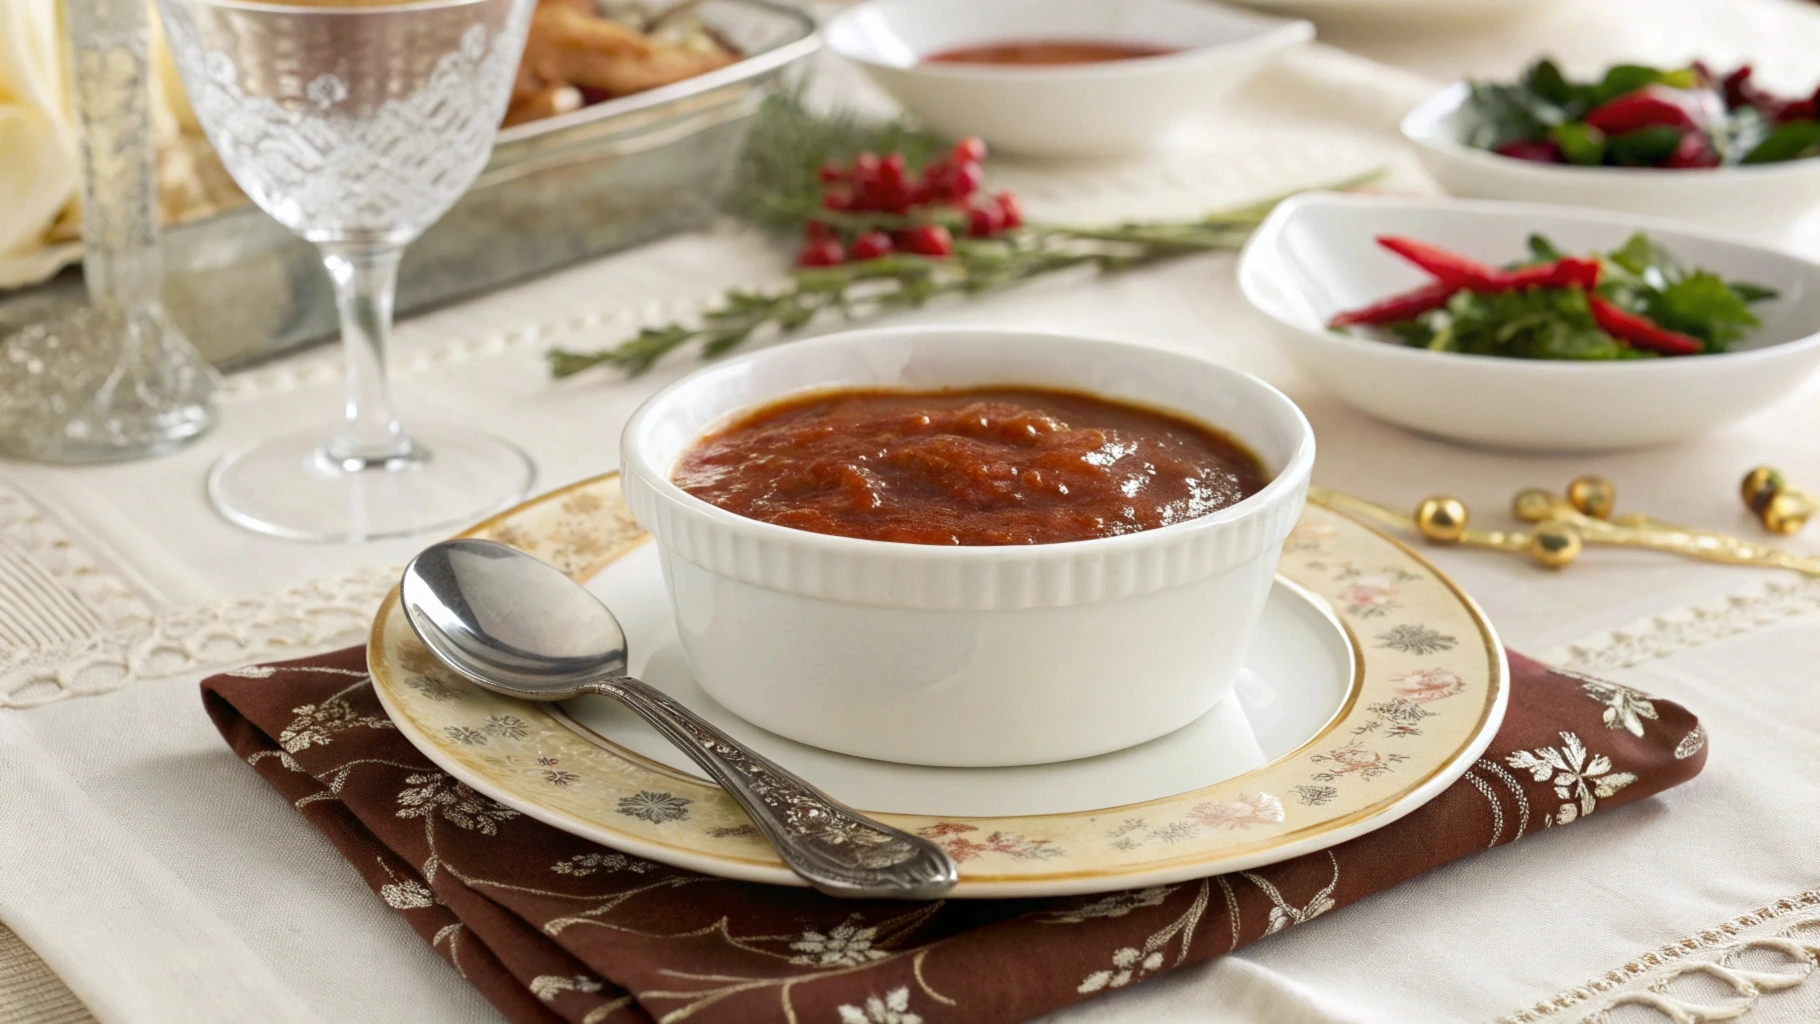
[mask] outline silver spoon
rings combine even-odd
[[[444,665],[486,689],[525,699],[555,701],[591,692],[614,698],[632,710],[693,759],[743,807],[789,867],[818,890],[839,897],[926,899],[944,896],[957,881],[957,869],[945,851],[932,842],[868,818],[838,802],[800,778],[744,746],[649,685],[627,675],[629,645],[612,611],[584,588],[553,567],[509,547],[489,541],[462,539],[432,545],[407,565],[400,585],[404,610],[418,636]]]

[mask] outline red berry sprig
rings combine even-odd
[[[952,210],[961,215],[952,221],[973,238],[988,237],[1023,225],[1021,206],[1011,192],[983,195],[985,142],[971,137],[959,141],[944,157],[931,161],[912,176],[901,153],[861,153],[846,167],[831,163],[819,169],[823,208],[839,215],[874,213],[901,218]],[[796,262],[803,267],[826,267],[845,262],[871,260],[897,252],[940,258],[954,254],[953,234],[947,225],[933,221],[888,230],[874,225],[845,233],[826,221],[812,220],[805,227],[805,244]]]

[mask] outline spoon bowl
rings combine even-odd
[[[821,892],[840,897],[926,899],[944,896],[958,880],[957,868],[944,850],[932,842],[864,816],[738,742],[653,687],[627,675],[628,653],[624,632],[610,610],[583,587],[550,565],[490,540],[459,539],[432,545],[405,567],[400,600],[413,630],[442,664],[479,686],[512,696],[549,702],[592,692],[619,700],[692,758],[744,808],[790,868]]]
[[[626,674],[629,652],[625,635],[612,611],[554,567],[499,543],[473,540],[457,540],[435,545],[418,556],[404,573],[400,597],[414,630],[442,663],[478,685],[531,700],[562,700],[578,695],[587,683]],[[473,595],[498,595],[500,599],[476,599]]]

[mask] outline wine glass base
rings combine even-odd
[[[326,450],[327,437],[320,431],[303,431],[266,439],[223,456],[210,471],[206,487],[212,503],[225,518],[250,530],[291,539],[334,542],[363,541],[468,525],[525,498],[535,479],[535,465],[522,449],[491,435],[455,427],[414,432],[412,453],[349,470],[355,463],[334,459]]]

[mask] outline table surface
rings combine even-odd
[[[213,669],[353,643],[418,538],[362,545],[302,545],[239,532],[209,511],[200,484],[209,462],[240,442],[335,416],[340,382],[333,350],[320,349],[230,378],[218,430],[190,449],[158,460],[76,470],[0,461],[0,613],[42,627],[35,642],[0,654],[0,867],[0,1021],[413,1021],[492,1022],[499,1017],[369,891],[320,835],[227,751],[201,711],[195,683]],[[1226,957],[1053,1015],[1062,1022],[1209,1019],[1244,1021],[1577,1020],[1617,1000],[1636,1021],[1672,1019],[1641,1004],[1722,1003],[1755,1022],[1820,1020],[1820,887],[1814,665],[1820,664],[1820,582],[1633,553],[1595,552],[1558,575],[1497,555],[1440,549],[1432,556],[1483,604],[1512,647],[1686,703],[1706,722],[1714,751],[1703,777],[1660,798],[1470,859]],[[1397,116],[1443,81],[1466,75],[1507,75],[1544,50],[1581,69],[1620,59],[1754,61],[1770,82],[1812,82],[1820,9],[1790,0],[1555,0],[1497,20],[1321,22],[1322,44],[1290,57],[1158,153],[1133,161],[1051,167],[994,161],[993,174],[1047,221],[1176,216],[1387,167],[1386,188],[1433,190],[1394,136]],[[1294,369],[1238,295],[1229,253],[1098,279],[1074,277],[881,319],[881,323],[990,325],[1113,336],[1204,355],[1264,376],[1303,406],[1321,439],[1316,483],[1401,506],[1446,490],[1495,519],[1514,490],[1597,470],[1619,483],[1622,506],[1729,532],[1754,532],[1734,490],[1744,468],[1766,461],[1820,487],[1820,397],[1813,388],[1734,427],[1674,448],[1577,458],[1496,454],[1425,439],[1367,419],[1317,390]],[[533,452],[546,487],[614,468],[619,428],[641,399],[694,366],[680,358],[635,381],[598,373],[552,383],[539,354],[547,344],[594,345],[697,309],[726,287],[777,278],[788,257],[749,232],[730,224],[611,257],[401,324],[393,364],[406,423],[444,417],[484,423]],[[28,586],[69,598],[61,616],[21,593]],[[1820,552],[1820,533],[1789,544]],[[1693,960],[1720,965],[1679,979]]]

